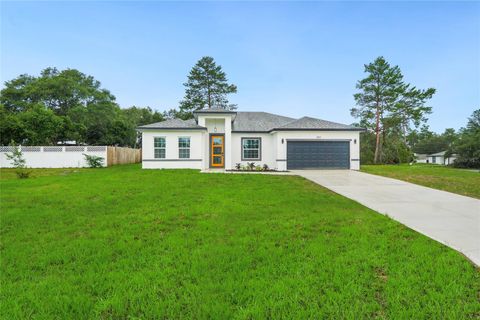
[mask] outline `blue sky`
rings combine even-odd
[[[229,99],[244,111],[265,111],[296,117],[306,115],[346,123],[354,122],[348,111],[354,104],[355,82],[363,77],[363,65],[383,54],[391,64],[399,65],[407,81],[420,88],[434,87],[438,92],[429,104],[434,107],[428,123],[434,131],[442,131],[448,127],[458,128],[465,125],[467,117],[480,106],[480,4],[472,2],[194,2],[1,2],[1,83],[24,73],[36,75],[45,67],[75,68],[96,78],[114,94],[122,107],[148,106],[161,111],[177,106],[184,93],[183,84],[191,67],[203,56],[210,55],[224,68],[230,80],[238,86],[238,93]]]

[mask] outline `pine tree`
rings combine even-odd
[[[403,76],[398,66],[392,67],[383,57],[379,57],[373,62],[365,66],[365,71],[369,76],[359,81],[355,87],[362,91],[355,94],[354,97],[358,108],[351,108],[351,115],[361,119],[361,124],[373,129],[376,135],[375,146],[374,163],[378,163],[380,152],[380,142],[381,134],[385,132],[385,118],[392,109],[398,99],[401,92]]]
[[[186,88],[184,99],[180,103],[180,110],[179,114],[181,118],[186,119],[193,117],[193,111],[206,108],[219,108],[229,110],[236,109],[235,105],[229,103],[226,95],[237,92],[237,88],[234,84],[229,84],[226,75],[221,66],[216,64],[213,58],[207,56],[200,59],[191,70],[187,82],[183,84]]]
[[[381,147],[386,143],[385,139],[389,134],[393,134],[399,137],[403,140],[403,144],[407,147],[407,140],[412,128],[412,124],[416,129],[427,120],[426,115],[430,114],[432,109],[424,104],[435,94],[435,89],[429,88],[425,90],[419,89],[404,82],[400,68],[397,66],[392,67],[383,57],[379,57],[373,62],[365,66],[365,72],[369,74],[366,78],[359,81],[355,87],[361,91],[354,95],[357,107],[350,110],[353,117],[360,118],[360,124],[370,129],[375,132],[375,148],[374,163],[379,163],[381,152]]]

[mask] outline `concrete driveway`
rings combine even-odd
[[[478,266],[480,265],[480,200],[413,184],[394,179],[348,170],[297,170],[292,172],[356,201],[380,213],[385,214],[405,225],[462,253],[470,259]]]

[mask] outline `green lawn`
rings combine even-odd
[[[413,165],[404,164],[402,165],[361,165],[361,171],[369,173],[393,178],[433,188],[468,196],[480,199],[480,172],[473,170],[459,169],[438,165],[419,164]]]
[[[385,217],[299,177],[266,175],[202,174],[195,171],[141,170],[137,164],[103,169],[87,169],[79,171],[44,170],[42,174],[27,180],[18,180],[4,173],[1,182],[1,223],[0,318],[5,319],[154,319],[284,319],[329,318],[452,319],[479,318],[480,272],[462,255]]]

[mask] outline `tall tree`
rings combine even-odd
[[[186,88],[184,99],[180,102],[180,116],[185,119],[193,118],[193,111],[205,108],[219,108],[231,110],[237,107],[229,102],[226,95],[237,92],[237,87],[233,84],[229,84],[225,73],[220,65],[217,65],[212,57],[206,56],[200,59],[191,70],[188,77],[188,81],[184,85]]]
[[[362,91],[353,95],[356,102],[357,107],[351,109],[352,116],[361,119],[361,124],[366,126],[373,130],[376,136],[375,143],[374,163],[378,163],[380,151],[380,141],[382,130],[386,129],[383,125],[385,116],[391,111],[401,92],[403,77],[398,66],[391,67],[389,63],[382,57],[378,57],[374,62],[364,66],[364,72],[368,73],[367,77],[357,82],[356,88]]]
[[[458,153],[458,158],[453,164],[458,167],[463,167],[480,168],[480,108],[474,111],[469,119],[466,127],[460,130],[460,136],[458,140],[454,143],[453,152]]]
[[[381,155],[381,149],[386,143],[386,137],[390,136],[395,138],[395,144],[398,145],[398,138],[402,139],[404,145],[407,146],[407,139],[413,125],[416,129],[427,120],[426,116],[431,112],[431,107],[425,106],[426,101],[430,99],[436,91],[432,87],[425,90],[418,89],[404,82],[402,73],[398,66],[391,66],[383,57],[379,57],[373,62],[365,66],[365,72],[369,75],[357,83],[356,88],[361,91],[353,95],[356,102],[356,107],[351,109],[352,116],[360,119],[360,123],[375,132],[375,144],[374,163],[378,163]]]

